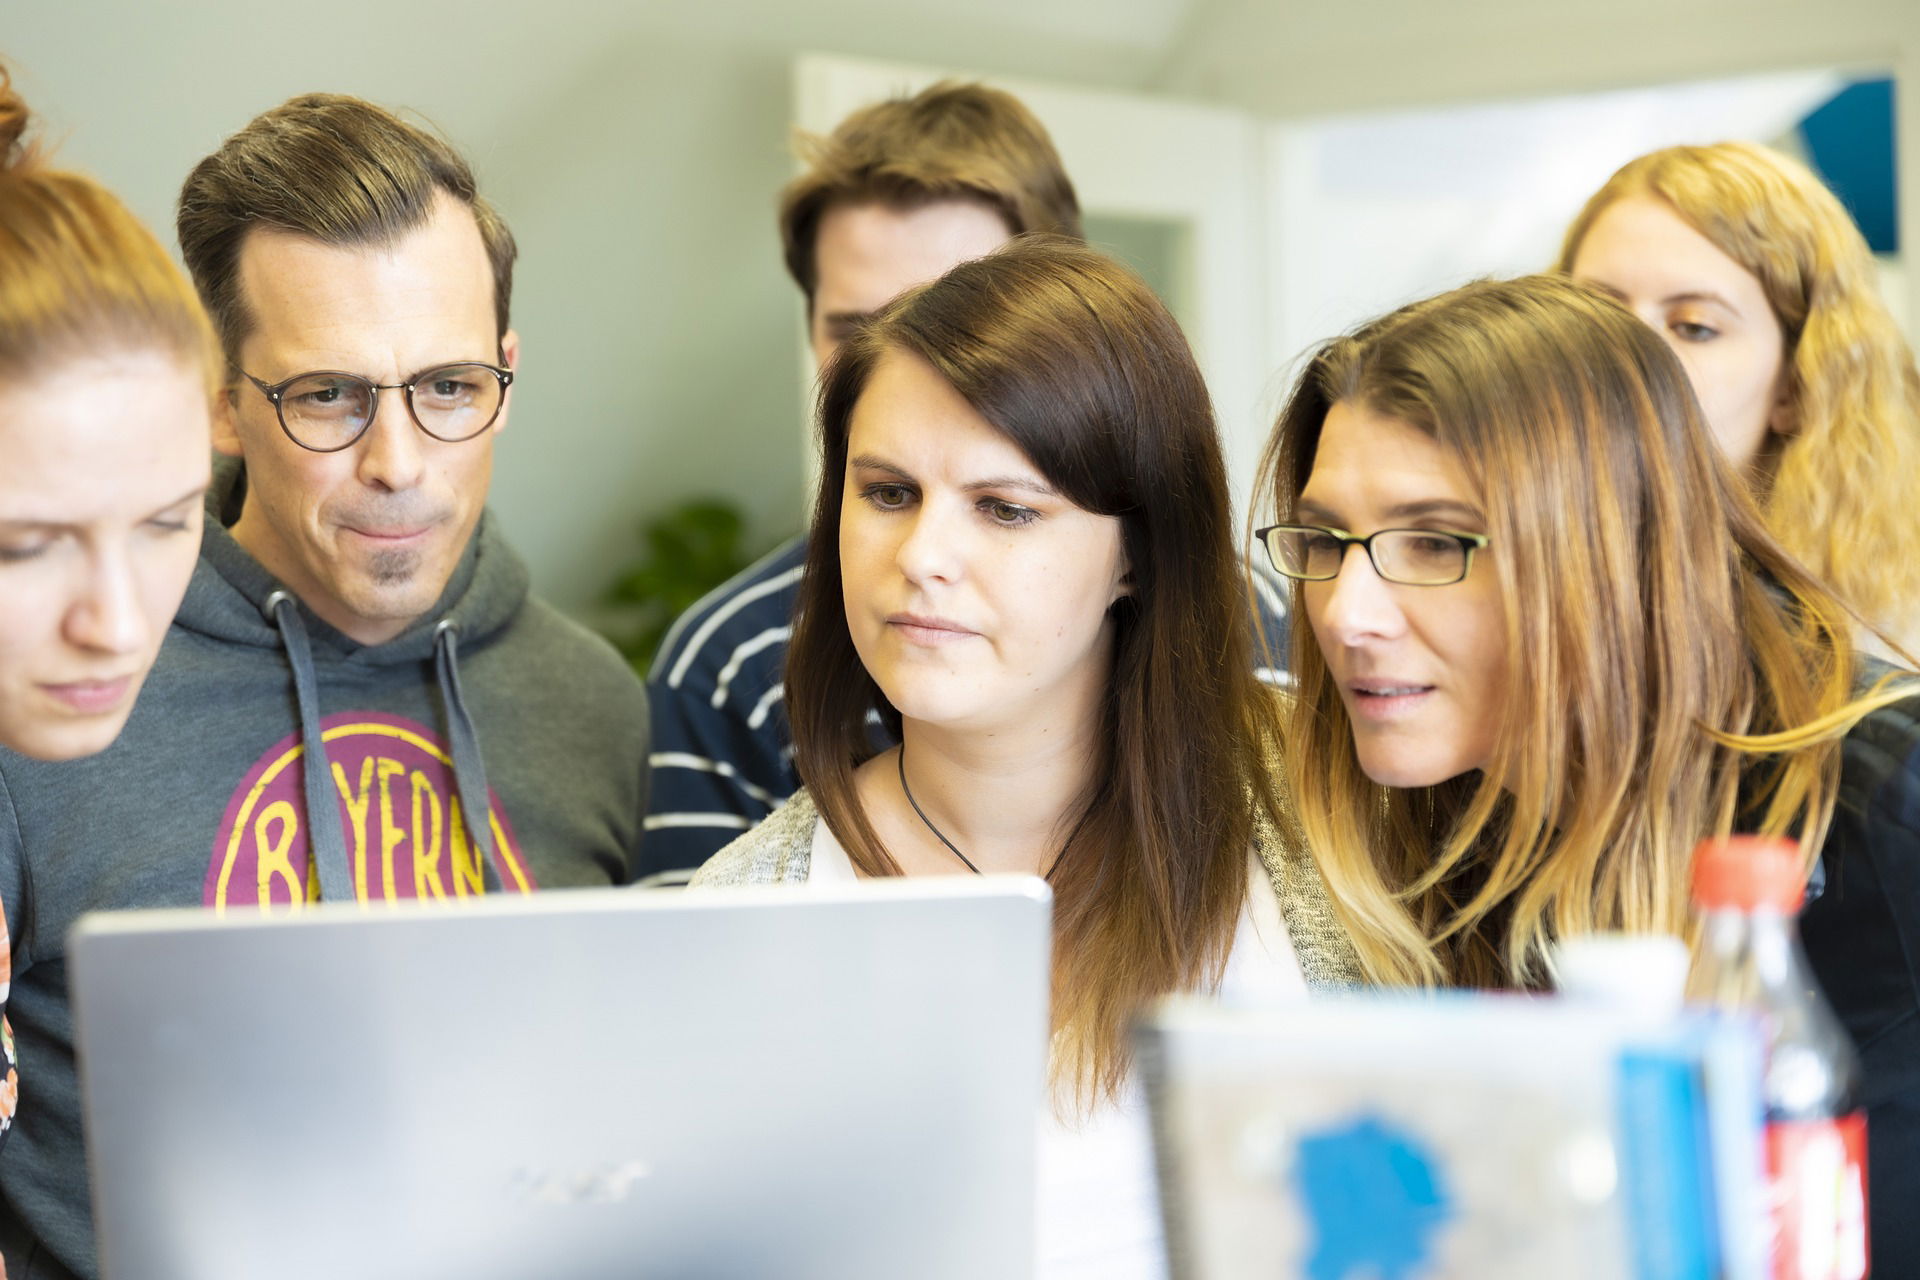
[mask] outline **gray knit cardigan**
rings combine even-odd
[[[1285,926],[1309,989],[1340,989],[1362,985],[1365,979],[1348,935],[1333,910],[1324,881],[1308,853],[1287,847],[1262,816],[1255,817],[1255,846],[1275,891]],[[819,813],[804,787],[762,822],[726,846],[702,867],[691,883],[694,888],[805,883],[810,876],[812,843]]]

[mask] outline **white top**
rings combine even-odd
[[[1078,1125],[1063,1124],[1048,1106],[1040,1117],[1037,1224],[1037,1280],[1163,1280],[1167,1273],[1147,1104],[1137,1082],[1130,1082],[1119,1102],[1103,1107]],[[1220,998],[1237,1002],[1306,997],[1307,988],[1266,869],[1256,854],[1249,852],[1249,892],[1220,989]],[[852,883],[858,878],[849,858],[822,818],[815,823],[808,883],[832,885]]]

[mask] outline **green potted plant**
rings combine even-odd
[[[643,677],[672,622],[708,592],[747,566],[751,558],[743,549],[745,522],[738,508],[724,498],[702,497],[682,502],[664,514],[644,522],[640,530],[642,550],[638,558],[622,569],[600,598],[608,616],[602,630]]]

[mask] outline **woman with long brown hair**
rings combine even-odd
[[[1847,210],[1810,170],[1785,155],[1751,143],[1731,142],[1708,146],[1677,146],[1645,154],[1622,167],[1588,201],[1567,231],[1557,268],[1616,296],[1661,333],[1686,367],[1710,428],[1753,492],[1774,538],[1839,591],[1870,626],[1912,651],[1920,642],[1920,522],[1913,518],[1912,495],[1920,480],[1920,376],[1913,353],[1879,295],[1874,258]]]
[[[819,399],[822,469],[786,688],[803,793],[704,867],[695,885],[999,871],[1044,875],[1055,892],[1053,1075],[1066,1134],[1051,1149],[1069,1169],[1043,1161],[1040,1226],[1048,1275],[1077,1251],[1056,1207],[1069,1197],[1105,1210],[1083,1233],[1153,1274],[1158,1244],[1144,1125],[1127,1086],[1129,1021],[1156,996],[1246,983],[1293,988],[1354,978],[1314,872],[1273,837],[1280,815],[1266,765],[1274,740],[1273,702],[1255,680],[1224,468],[1205,387],[1176,323],[1138,277],[1082,245],[1024,240],[900,297],[826,367]],[[1075,1176],[1072,1134],[1111,1123],[1134,1126],[1122,1160]],[[877,713],[900,746],[877,750],[868,719]],[[1136,1274],[1103,1252],[1102,1275]]]
[[[1848,607],[1773,539],[1738,475],[1715,447],[1682,367],[1656,334],[1613,300],[1560,277],[1476,284],[1399,311],[1324,346],[1311,361],[1278,422],[1261,474],[1281,525],[1260,531],[1277,569],[1296,580],[1295,698],[1286,711],[1285,766],[1302,830],[1369,981],[1390,986],[1546,987],[1553,942],[1599,929],[1696,936],[1688,905],[1690,854],[1700,839],[1740,831],[1791,834],[1803,845],[1810,884],[1801,930],[1815,971],[1863,1054],[1876,1211],[1874,1248],[1885,1274],[1920,1274],[1920,1236],[1906,1210],[1920,1193],[1920,700],[1915,683],[1854,652]]]

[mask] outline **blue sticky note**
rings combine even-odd
[[[1366,1115],[1339,1127],[1306,1135],[1297,1145],[1294,1180],[1313,1230],[1313,1244],[1305,1267],[1306,1280],[1351,1280],[1361,1276],[1383,1280],[1411,1280],[1434,1262],[1434,1237],[1455,1212],[1435,1160],[1414,1135],[1397,1130],[1376,1116]]]

